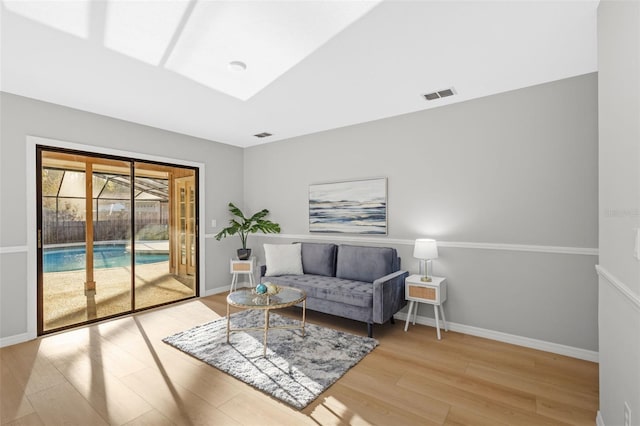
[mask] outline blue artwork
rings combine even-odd
[[[327,233],[387,234],[387,209],[386,178],[371,179],[310,185],[309,192],[309,217],[310,223],[309,228],[310,232]]]

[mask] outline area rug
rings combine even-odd
[[[263,357],[263,335],[262,331],[234,332],[230,334],[230,343],[226,344],[226,317],[167,337],[163,341],[228,374],[298,409],[303,409],[379,344],[374,338],[363,337],[307,323],[305,327],[305,337],[298,329],[286,330],[271,329],[268,334],[267,355]],[[246,310],[231,315],[231,328],[242,328],[263,325],[264,315],[262,311]],[[300,321],[271,313],[270,325],[293,325]]]

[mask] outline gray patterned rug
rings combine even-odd
[[[167,337],[163,341],[193,356],[298,409],[304,408],[378,345],[378,340],[354,335],[307,323],[305,327],[306,334],[303,338],[300,330],[270,330],[268,335],[267,356],[263,357],[263,335],[261,331],[238,332],[231,333],[230,344],[226,344],[226,318],[216,320]],[[262,326],[264,319],[263,311],[248,310],[231,314],[231,328]],[[291,325],[300,321],[271,313],[271,325]]]

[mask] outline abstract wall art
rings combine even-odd
[[[322,233],[382,234],[387,234],[387,178],[372,178],[368,179],[314,184],[309,185],[309,232]]]

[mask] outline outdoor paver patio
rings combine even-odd
[[[43,278],[44,298],[44,327],[45,331],[129,311],[131,300],[131,267],[126,267],[94,269],[94,279],[96,283],[96,292],[94,297],[84,295],[85,271],[56,272],[45,273]],[[136,265],[135,305],[136,309],[144,308],[190,297],[195,294],[193,277],[179,278],[169,273],[168,261],[142,265]]]

